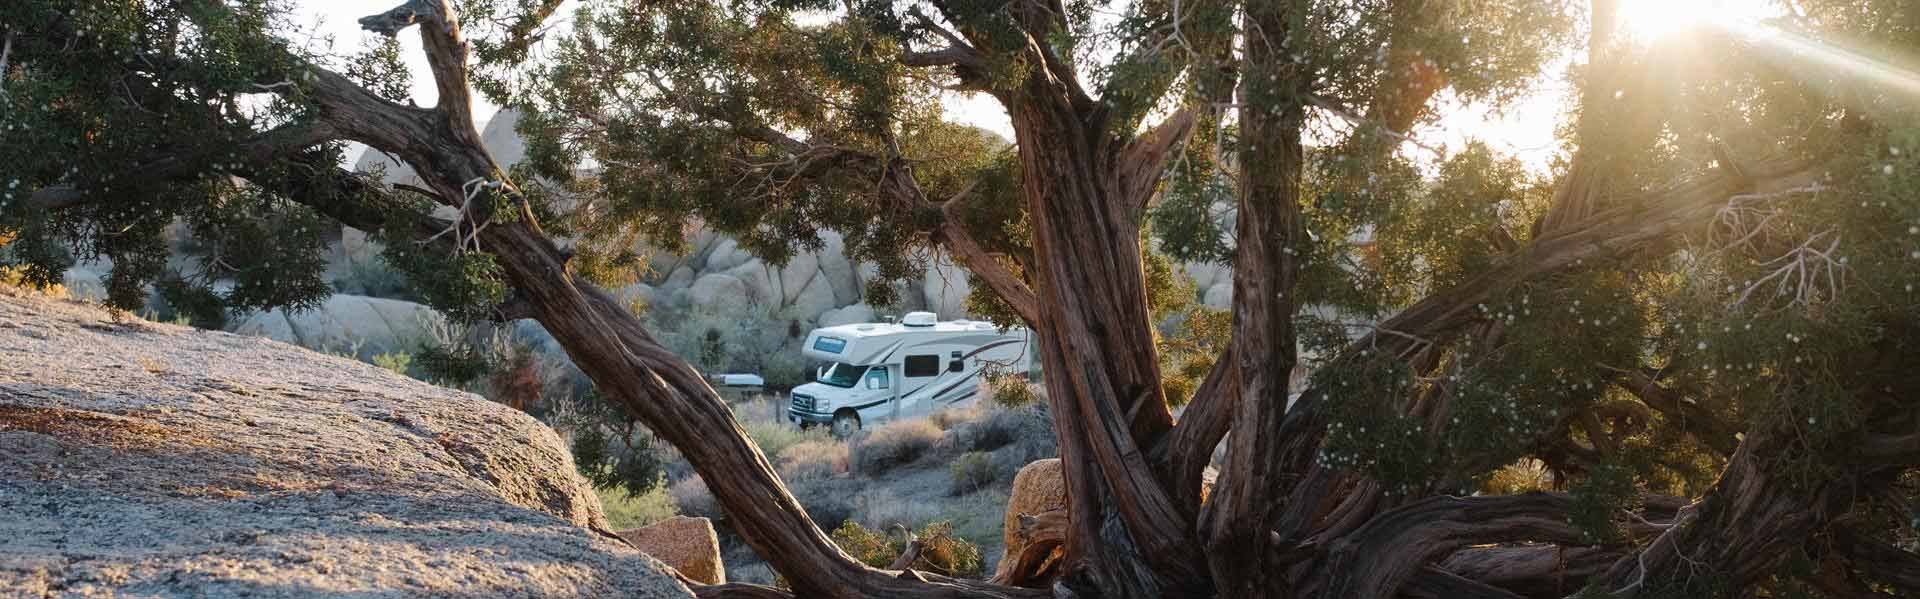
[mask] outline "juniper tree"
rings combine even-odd
[[[1777,21],[1697,30],[1649,43],[1614,27],[1615,3],[1495,2],[768,2],[585,3],[565,31],[545,28],[560,2],[413,1],[360,22],[370,31],[420,33],[440,101],[431,109],[398,103],[391,49],[338,69],[274,35],[282,8],[259,2],[82,3],[33,0],[0,8],[4,258],[52,281],[73,254],[114,256],[113,302],[135,302],[150,281],[228,308],[297,304],[317,297],[308,231],[319,217],[378,232],[436,305],[467,317],[532,318],[547,328],[603,394],[681,451],[711,488],[738,532],[804,596],[1454,597],[1920,594],[1920,558],[1910,551],[1920,432],[1915,410],[1913,282],[1920,259],[1912,76],[1882,59],[1916,47],[1905,2],[1797,2]],[[690,218],[727,233],[776,264],[833,228],[886,278],[911,276],[928,250],[949,252],[976,278],[978,309],[1035,329],[1070,505],[1031,519],[1038,544],[1002,581],[875,570],[848,557],[809,519],[702,378],[597,283],[618,277],[636,235],[672,249]],[[1503,106],[1570,57],[1576,97],[1560,127],[1566,152],[1551,174],[1534,174],[1484,146],[1437,157],[1408,133],[1468,104]],[[1231,264],[1234,290],[1225,343],[1170,345],[1155,330],[1180,291],[1162,254]],[[176,218],[252,254],[207,264],[249,284],[216,293],[191,273],[166,274],[158,230]],[[469,105],[475,88],[523,111],[530,158],[510,173],[481,149]],[[394,189],[337,167],[345,140],[393,154],[420,172],[425,187]],[[1008,111],[1015,139],[998,140],[942,116],[940,97],[951,91],[986,94]],[[695,588],[703,596],[784,596],[784,592],[741,584]],[[1212,352],[1194,372],[1167,372],[1165,354]],[[1203,502],[1203,473],[1224,438],[1227,456]],[[1296,364],[1315,372],[1296,400],[1288,382]],[[458,209],[458,222],[434,219],[433,205]]]

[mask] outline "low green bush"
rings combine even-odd
[[[647,492],[636,495],[617,489],[597,489],[596,493],[602,502],[609,525],[616,531],[648,526],[677,515],[676,506],[671,496],[663,486],[657,486]]]
[[[804,443],[832,443],[831,433],[823,427],[804,430],[784,422],[742,422],[747,434],[761,450],[770,462],[780,464],[780,459],[789,448]]]
[[[388,371],[404,376],[408,374],[412,356],[406,352],[392,352],[377,354],[371,357],[373,364]]]
[[[999,467],[988,452],[974,451],[963,454],[950,465],[952,485],[949,493],[956,496],[969,494],[987,488],[1000,479]]]
[[[599,425],[588,425],[576,431],[571,448],[577,470],[597,489],[619,489],[630,495],[644,494],[661,486],[664,479],[664,466],[660,452],[655,448],[656,442],[652,435],[643,429],[635,427],[620,431]]]

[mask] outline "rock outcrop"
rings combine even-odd
[[[244,335],[258,336],[331,353],[350,353],[362,358],[388,352],[411,352],[419,350],[419,345],[430,336],[429,330],[444,319],[437,312],[423,305],[405,301],[335,293],[317,308],[300,311],[277,309],[255,312],[228,324],[227,330]]]
[[[700,517],[676,516],[648,526],[619,532],[618,535],[643,552],[664,562],[693,581],[708,584],[724,584],[727,580],[716,532],[708,518]]]
[[[317,354],[264,339],[114,318],[97,308],[0,289],[0,531],[0,590],[30,596],[304,597],[317,595],[483,597],[689,597],[689,591],[661,564],[617,539],[607,529],[598,500],[579,477],[557,435],[528,416],[480,398],[406,379],[358,362]]]
[[[1003,521],[1003,540],[1004,552],[992,580],[999,583],[1020,585],[1029,582],[1023,577],[1038,565],[1056,559],[1061,540],[1058,535],[1064,530],[1036,531],[1050,523],[1064,523],[1066,503],[1066,484],[1059,458],[1049,458],[1032,462],[1021,468],[1014,479]]]

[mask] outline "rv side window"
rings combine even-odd
[[[867,381],[866,386],[869,389],[887,389],[890,387],[888,371],[883,367],[875,367],[868,370],[866,377]]]
[[[938,355],[910,355],[905,357],[904,364],[904,376],[909,377],[927,377],[939,375],[941,363]]]

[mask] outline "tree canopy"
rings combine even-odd
[[[1765,19],[1713,19],[1658,37],[1620,26],[1618,0],[942,1],[579,2],[564,23],[559,0],[414,0],[359,21],[368,32],[421,35],[431,72],[407,73],[393,43],[341,58],[304,47],[275,0],[19,1],[0,7],[0,264],[48,284],[80,258],[110,257],[109,302],[135,308],[152,293],[212,324],[231,311],[310,305],[330,292],[318,276],[325,228],[339,223],[376,233],[431,304],[466,319],[538,320],[610,400],[682,451],[753,546],[805,597],[1231,597],[1902,596],[1919,594],[1920,417],[1915,283],[1920,271],[1920,78],[1915,5],[1903,0],[1813,0],[1778,4]],[[965,264],[975,282],[974,311],[1035,330],[1071,501],[1039,534],[1060,548],[1057,567],[1024,562],[1010,581],[879,571],[848,558],[806,515],[702,378],[602,287],[637,277],[636,242],[677,251],[691,221],[726,233],[774,264],[840,231],[850,257],[877,265],[876,303],[938,250]],[[1418,138],[1451,114],[1514,108],[1559,81],[1569,86],[1556,161],[1542,172],[1483,142],[1439,151]],[[499,166],[480,144],[471,105],[476,92],[521,112],[527,160]],[[1234,273],[1230,311],[1198,309],[1179,263],[1222,262]],[[425,185],[396,187],[340,167],[349,141],[397,156]],[[981,93],[1007,111],[1013,139],[954,122],[942,100]],[[432,77],[439,103],[424,109],[403,98],[411,76]],[[778,596],[782,591],[736,584],[696,590],[706,596]],[[189,229],[191,261],[170,260],[166,227]]]

